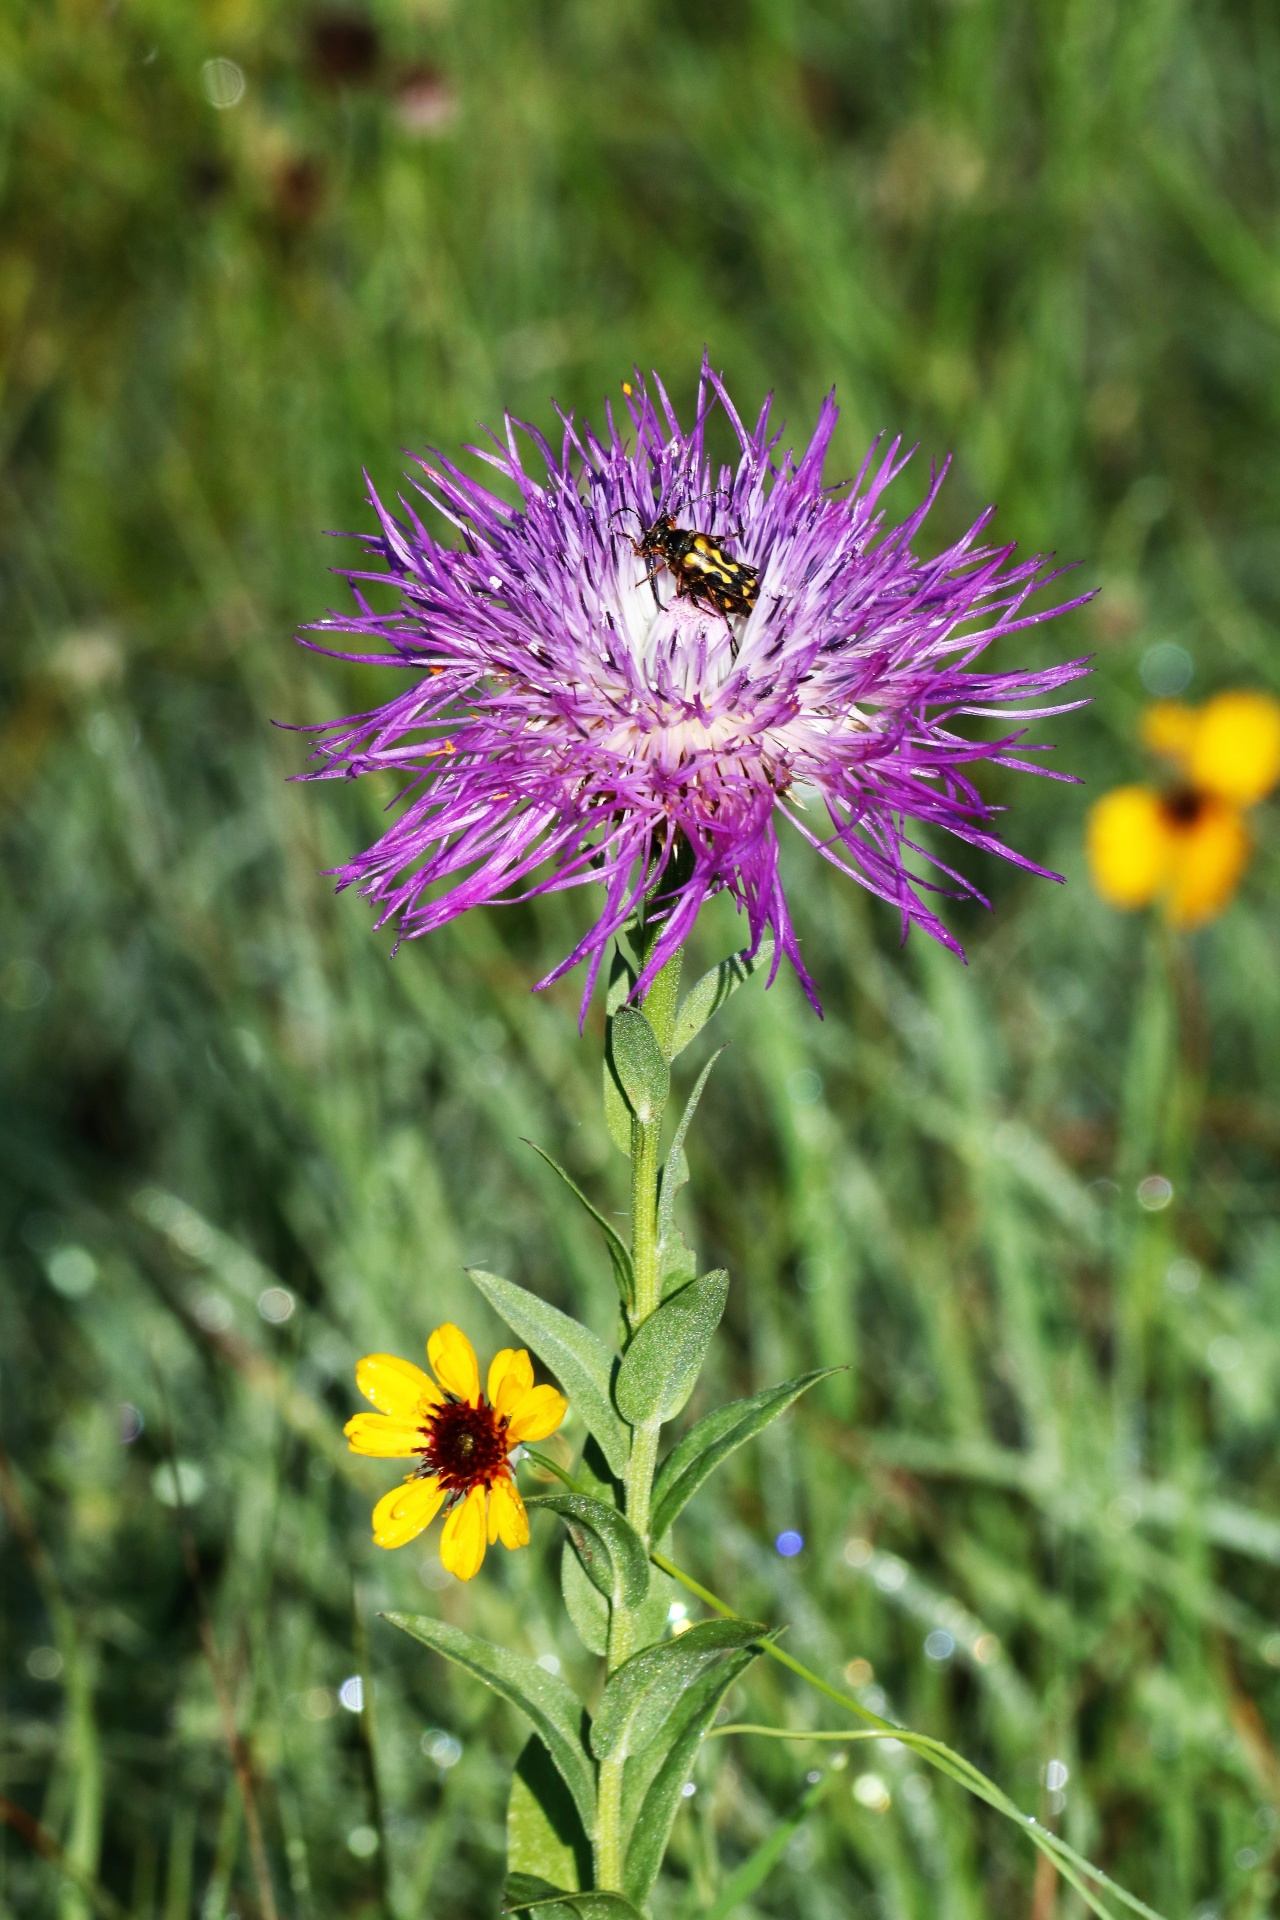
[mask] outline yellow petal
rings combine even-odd
[[[523,1441],[533,1442],[547,1437],[559,1427],[568,1409],[568,1402],[558,1391],[548,1385],[540,1385],[530,1389],[517,1401],[508,1416],[508,1436],[513,1444]]]
[[[1147,748],[1172,760],[1185,767],[1199,729],[1201,717],[1197,710],[1182,703],[1171,701],[1161,701],[1153,704],[1144,711],[1140,721],[1140,736]]]
[[[425,1529],[435,1517],[445,1496],[438,1480],[433,1477],[412,1480],[388,1493],[376,1505],[372,1515],[374,1543],[388,1549],[408,1543]]]
[[[480,1399],[479,1373],[475,1352],[469,1340],[461,1330],[451,1323],[445,1323],[432,1334],[428,1342],[428,1354],[431,1365],[442,1386],[461,1400],[474,1404]]]
[[[501,1477],[489,1488],[488,1515],[488,1539],[491,1544],[499,1540],[506,1548],[514,1550],[529,1543],[529,1529],[526,1508],[511,1478]]]
[[[1086,850],[1092,883],[1101,897],[1113,906],[1127,911],[1149,904],[1161,890],[1169,875],[1174,835],[1156,792],[1144,786],[1125,786],[1104,795],[1089,812],[1086,831]]]
[[[1214,696],[1201,710],[1188,764],[1189,777],[1193,785],[1239,806],[1250,806],[1266,796],[1280,779],[1280,702],[1262,692],[1230,691]]]
[[[372,1354],[361,1360],[356,1367],[356,1380],[360,1391],[382,1412],[404,1420],[413,1420],[441,1401],[440,1391],[424,1370],[410,1362],[385,1354]]]
[[[482,1565],[486,1549],[486,1491],[478,1485],[450,1512],[442,1530],[440,1546],[441,1560],[446,1569],[462,1581],[469,1581]]]
[[[500,1416],[509,1411],[510,1404],[533,1385],[533,1368],[526,1350],[503,1349],[496,1355],[489,1369],[487,1383],[487,1398]]]
[[[385,1458],[410,1457],[423,1449],[424,1439],[421,1427],[413,1423],[382,1415],[360,1412],[349,1421],[343,1429],[352,1451],[360,1454]]]
[[[1170,924],[1185,928],[1202,924],[1216,916],[1230,902],[1249,857],[1250,839],[1239,811],[1223,802],[1206,799],[1194,821],[1179,832],[1165,908]]]

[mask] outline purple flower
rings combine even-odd
[[[1028,611],[1029,596],[1060,576],[983,541],[994,509],[936,558],[920,560],[911,547],[946,473],[934,472],[924,502],[899,526],[886,526],[879,499],[909,457],[874,445],[849,492],[823,486],[823,462],[838,415],[829,396],[804,455],[780,454],[767,403],[753,430],[743,425],[721,381],[704,362],[693,430],[682,431],[660,382],[625,387],[632,436],[609,414],[606,438],[566,418],[562,449],[507,418],[505,439],[477,453],[499,473],[516,506],[434,455],[414,487],[459,532],[460,545],[439,544],[408,500],[398,521],[370,490],[381,533],[363,536],[374,564],[349,572],[358,612],[327,617],[312,631],[359,636],[360,648],[338,656],[408,671],[409,684],[376,710],[319,727],[314,779],[390,770],[403,777],[402,810],[382,838],[338,871],[340,888],[355,883],[404,937],[430,932],[469,908],[594,882],[605,887],[605,905],[587,934],[541,985],[587,960],[584,1012],[608,944],[644,898],[661,928],[643,984],[686,936],[708,895],[725,888],[747,914],[752,950],[770,930],[812,998],[778,869],[779,816],[854,880],[952,949],[960,947],[927,903],[930,892],[981,898],[974,886],[909,837],[913,820],[1043,874],[994,835],[994,813],[972,782],[975,762],[1046,771],[1016,754],[1026,721],[1083,703],[1044,702],[1088,669],[1080,659],[1039,671],[975,671],[989,643],[1082,603]],[[713,541],[699,584],[692,565],[636,552],[662,516]],[[736,466],[714,472],[704,448],[705,423],[720,406],[741,446]],[[956,722],[1002,713],[1014,701],[1015,728],[997,740],[965,739]],[[398,590],[395,611],[375,613],[361,588],[369,580]],[[718,552],[738,590],[715,590]],[[931,882],[906,864],[919,855],[942,877]],[[526,472],[520,432],[546,471]]]

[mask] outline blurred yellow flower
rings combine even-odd
[[[470,1580],[480,1568],[488,1545],[500,1540],[509,1550],[528,1544],[528,1516],[516,1486],[509,1455],[519,1444],[543,1439],[556,1430],[567,1412],[567,1400],[551,1386],[534,1384],[532,1365],[526,1350],[501,1350],[489,1368],[486,1393],[482,1393],[476,1356],[469,1339],[448,1322],[430,1336],[427,1351],[436,1381],[415,1364],[383,1353],[366,1356],[356,1368],[357,1386],[379,1412],[356,1414],[343,1429],[353,1452],[385,1458],[417,1458],[419,1463],[403,1484],[380,1499],[373,1512],[374,1542],[387,1549],[409,1543],[429,1525],[443,1505],[447,1509],[439,1547],[443,1566],[461,1580]]]
[[[1086,847],[1092,882],[1104,901],[1126,911],[1161,902],[1169,924],[1186,929],[1216,917],[1230,901],[1247,864],[1251,844],[1242,811],[1264,798],[1280,779],[1280,702],[1265,693],[1229,690],[1197,708],[1161,701],[1147,709],[1140,724],[1143,743],[1173,765],[1176,783],[1161,792],[1143,785],[1121,786],[1102,797],[1088,813]]]

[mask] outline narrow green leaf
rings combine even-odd
[[[606,1124],[612,1141],[628,1159],[631,1153],[631,1112],[613,1063],[612,1044],[612,1018],[626,1002],[636,983],[637,973],[619,943],[615,944],[606,999],[606,1040],[603,1067],[603,1089]]]
[[[543,1873],[526,1869],[512,1869],[509,1860],[503,1900],[503,1912],[517,1911],[536,1902],[550,1900],[559,1902],[559,1896],[575,1889],[561,1887]],[[548,1920],[569,1920],[570,1910],[562,1906],[544,1907],[543,1911]]]
[[[518,1285],[480,1269],[468,1269],[469,1277],[512,1330],[533,1349],[556,1376],[575,1411],[580,1414],[599,1445],[613,1473],[624,1475],[630,1447],[629,1436],[614,1408],[611,1393],[614,1360],[605,1344],[579,1323]]]
[[[591,1739],[596,1758],[602,1760],[618,1754],[624,1757],[644,1751],[657,1737],[681,1694],[707,1669],[729,1653],[739,1651],[768,1635],[765,1627],[752,1622],[715,1620],[700,1624],[675,1637],[642,1650],[623,1664],[609,1679],[593,1723]]]
[[[549,1920],[558,1920],[561,1913],[577,1916],[577,1920],[643,1920],[643,1915],[626,1899],[617,1893],[595,1890],[564,1894],[557,1890],[546,1897],[530,1899],[517,1897],[514,1901],[509,1897],[504,1901],[504,1913],[540,1912]]]
[[[603,1232],[620,1293],[625,1303],[629,1304],[634,1296],[634,1277],[630,1251],[611,1222],[591,1202],[564,1168],[538,1144],[530,1140],[526,1142],[560,1178]]]
[[[563,1549],[561,1564],[562,1593],[570,1620],[579,1637],[590,1652],[602,1657],[607,1654],[611,1613],[608,1599],[595,1585],[585,1571],[571,1542],[566,1540]]]
[[[530,1898],[555,1891],[577,1891],[593,1878],[592,1849],[575,1804],[542,1739],[531,1734],[516,1763],[508,1806],[507,1829],[508,1890],[516,1877],[526,1880],[538,1875],[540,1884]]]
[[[607,1051],[603,1067],[603,1090],[606,1125],[613,1142],[626,1157],[631,1157],[631,1113],[613,1068]]]
[[[638,978],[637,969],[618,940],[615,944],[611,958],[608,984],[606,994],[606,1014],[610,1019],[629,999]]]
[[[756,972],[772,963],[774,942],[767,938],[762,940],[757,952],[751,959],[744,953],[732,955],[701,977],[684,999],[677,1015],[671,1049],[672,1060],[693,1040],[707,1022],[739,987]]]
[[[624,1353],[614,1384],[615,1405],[633,1426],[673,1418],[685,1405],[695,1385],[711,1339],[721,1319],[727,1300],[729,1283],[726,1271],[717,1269],[672,1294],[641,1324]]]
[[[624,1870],[624,1887],[628,1897],[642,1906],[658,1874],[682,1794],[703,1737],[723,1697],[756,1656],[758,1644],[728,1656],[695,1680],[680,1696],[647,1753],[629,1761],[624,1786],[624,1817],[631,1835]],[[646,1764],[652,1756],[662,1756],[656,1770]]]
[[[660,1465],[654,1484],[652,1533],[658,1540],[670,1527],[685,1504],[721,1462],[784,1411],[804,1392],[839,1368],[818,1369],[714,1411],[695,1424]]]
[[[687,1101],[672,1141],[662,1173],[658,1214],[658,1230],[660,1245],[664,1245],[672,1231],[676,1193],[688,1178],[688,1166],[684,1151],[685,1138],[712,1069],[724,1049],[720,1047],[704,1066]]]
[[[660,1257],[664,1299],[680,1288],[697,1278],[697,1257],[678,1228],[672,1227],[661,1243]]]
[[[669,1097],[670,1085],[669,1067],[657,1037],[643,1013],[636,1008],[624,1006],[613,1016],[611,1023],[611,1049],[614,1068],[632,1111],[642,1124],[650,1124],[660,1116]]]
[[[584,1494],[562,1491],[526,1498],[526,1507],[548,1509],[563,1518],[581,1563],[592,1583],[616,1606],[637,1607],[646,1596],[649,1583],[648,1555],[639,1537],[619,1509]]]
[[[563,1680],[528,1659],[429,1616],[389,1613],[385,1617],[393,1624],[475,1676],[524,1713],[534,1725],[572,1797],[585,1832],[594,1831],[595,1799],[595,1773],[580,1732],[586,1718],[582,1705]]]
[[[537,1906],[542,1920],[574,1920],[573,1910],[565,1904],[561,1896],[568,1893],[569,1889],[561,1888],[541,1874],[525,1871],[512,1871],[509,1866],[504,1891],[502,1910],[504,1914],[527,1910],[532,1906]]]
[[[1100,1920],[1110,1920],[1110,1913],[1097,1896],[1096,1888],[1102,1888],[1144,1920],[1164,1920],[1160,1914],[1125,1889],[1060,1838],[1020,1810],[988,1777],[962,1756],[931,1736],[918,1734],[880,1716],[850,1694],[838,1690],[779,1646],[774,1636],[760,1642],[760,1650],[874,1729],[877,1736],[890,1736],[1014,1823],[1042,1853],[1050,1857],[1061,1875]],[[651,1555],[655,1567],[672,1577],[723,1619],[738,1618],[725,1602],[657,1551]],[[633,1767],[640,1782],[649,1754],[627,1763],[624,1781],[624,1817],[632,1816],[647,1786],[628,1796]],[[841,1736],[852,1740],[873,1737],[860,1728]],[[778,1729],[765,1729],[776,1737]]]

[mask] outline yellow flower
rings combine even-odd
[[[374,1543],[389,1549],[410,1542],[446,1507],[440,1545],[442,1563],[458,1579],[470,1580],[480,1568],[488,1545],[500,1540],[509,1550],[528,1544],[528,1519],[508,1457],[519,1444],[543,1439],[556,1430],[568,1410],[564,1396],[548,1385],[535,1386],[528,1352],[504,1348],[492,1361],[484,1394],[471,1341],[454,1325],[446,1323],[429,1337],[427,1352],[436,1380],[414,1364],[382,1353],[365,1357],[356,1368],[357,1385],[378,1412],[356,1414],[343,1429],[353,1452],[385,1458],[417,1458],[419,1463],[403,1484],[380,1499],[373,1512]]]
[[[1173,765],[1177,783],[1162,792],[1138,784],[1114,789],[1095,804],[1088,817],[1086,849],[1093,885],[1105,901],[1120,909],[1138,909],[1159,900],[1171,925],[1185,928],[1202,924],[1222,911],[1232,899],[1252,847],[1242,811],[1264,798],[1280,779],[1280,702],[1260,692],[1230,691],[1215,696],[1199,709],[1168,701],[1156,703],[1142,716],[1143,743]]]

